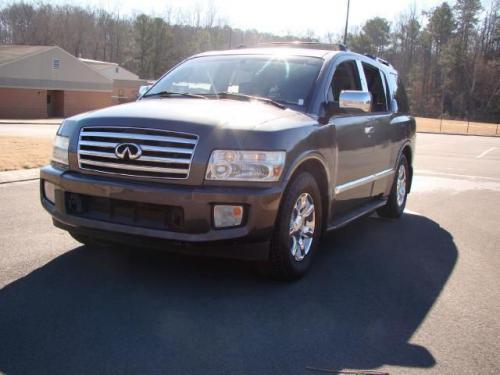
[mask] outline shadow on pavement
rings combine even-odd
[[[372,217],[364,219],[325,238],[312,270],[306,278],[292,284],[278,283],[257,275],[248,264],[222,260],[193,258],[152,251],[106,250],[81,247],[67,253],[0,290],[0,371],[9,374],[123,373],[200,374],[295,374],[309,373],[307,366],[335,370],[346,368],[373,369],[386,364],[416,367],[432,367],[436,361],[428,349],[408,342],[437,299],[456,263],[457,250],[450,234],[434,222],[424,217],[406,214],[400,221],[390,221]]]

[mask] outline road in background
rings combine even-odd
[[[0,371],[9,374],[149,373],[156,374],[315,374],[314,369],[382,369],[394,374],[494,374],[500,370],[500,230],[500,139],[494,138],[418,134],[415,184],[408,202],[408,210],[400,220],[387,220],[374,216],[363,219],[327,236],[310,273],[302,280],[290,284],[274,282],[255,273],[250,265],[240,262],[195,258],[147,250],[86,248],[73,241],[67,234],[52,227],[49,217],[38,204],[38,181],[0,185]]]
[[[37,124],[22,124],[0,123],[0,136],[11,137],[31,137],[54,138],[55,135],[60,124],[47,124],[43,125]]]

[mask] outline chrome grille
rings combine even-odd
[[[87,127],[81,129],[78,146],[78,162],[81,169],[113,174],[142,177],[155,178],[184,179],[188,178],[192,159],[196,145],[198,141],[198,136],[191,134],[155,129],[134,128],[126,127]],[[133,160],[128,157],[119,159],[114,150],[122,143],[131,143],[140,147],[142,152],[141,156]]]

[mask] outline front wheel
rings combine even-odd
[[[270,263],[272,275],[277,278],[289,280],[299,278],[307,272],[317,248],[322,229],[322,217],[321,194],[315,179],[312,175],[303,171],[292,180],[283,197],[271,243],[270,256]]]
[[[389,218],[397,218],[401,216],[405,208],[406,204],[409,185],[409,168],[407,158],[403,155],[402,155],[399,162],[391,191],[386,205],[377,210],[378,215]]]

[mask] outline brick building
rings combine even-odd
[[[129,71],[115,63],[80,58],[80,60],[99,72],[106,77],[113,81],[112,102],[114,104],[118,104],[132,101],[136,99],[141,85],[147,85],[149,81],[142,80],[135,74]]]
[[[145,81],[139,80],[137,76],[112,63],[82,61],[60,48],[55,46],[0,45],[0,118],[32,118],[67,117],[75,114],[108,106],[135,99],[139,87]]]

